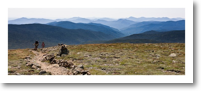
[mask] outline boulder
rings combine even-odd
[[[62,55],[65,56],[69,54],[69,50],[67,49],[67,45],[62,45],[60,49],[58,54],[56,55],[58,56],[62,56]],[[65,55],[63,55],[63,54],[64,54]]]
[[[55,57],[52,53],[51,55],[47,55],[45,58],[45,59],[50,61],[51,62]]]

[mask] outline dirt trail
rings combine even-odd
[[[42,59],[44,54],[40,52],[35,51],[31,51],[35,54],[37,55],[32,58],[33,59],[28,60],[34,64],[36,64],[40,66],[41,68],[41,70],[48,72],[49,72],[53,75],[68,75],[69,70],[67,70],[67,69],[63,67],[59,67],[59,65],[57,64],[50,64],[45,62],[41,62],[40,59]]]

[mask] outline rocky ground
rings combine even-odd
[[[57,55],[61,47],[62,46],[57,46],[45,48],[42,50],[35,51],[31,49],[26,49],[8,50],[8,74],[11,75],[185,75],[185,43],[145,43],[141,44],[119,43],[114,44],[97,44],[75,45],[68,45],[67,47],[69,51],[69,55],[63,55],[59,56]]]

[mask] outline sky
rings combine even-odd
[[[185,18],[185,9],[183,8],[8,8],[8,17],[9,19],[16,18],[26,17],[27,18],[38,18],[55,19],[59,19],[76,17],[91,18],[106,18],[104,17],[116,19],[121,18],[136,17],[160,17],[179,18]]]

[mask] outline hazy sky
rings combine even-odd
[[[160,17],[179,18],[185,18],[185,9],[183,8],[9,8],[8,11],[8,18],[19,18],[23,17],[32,18],[45,18],[50,19],[69,18],[74,17],[93,18],[100,18],[105,17],[118,19],[116,18],[126,18],[131,16],[136,17]]]

